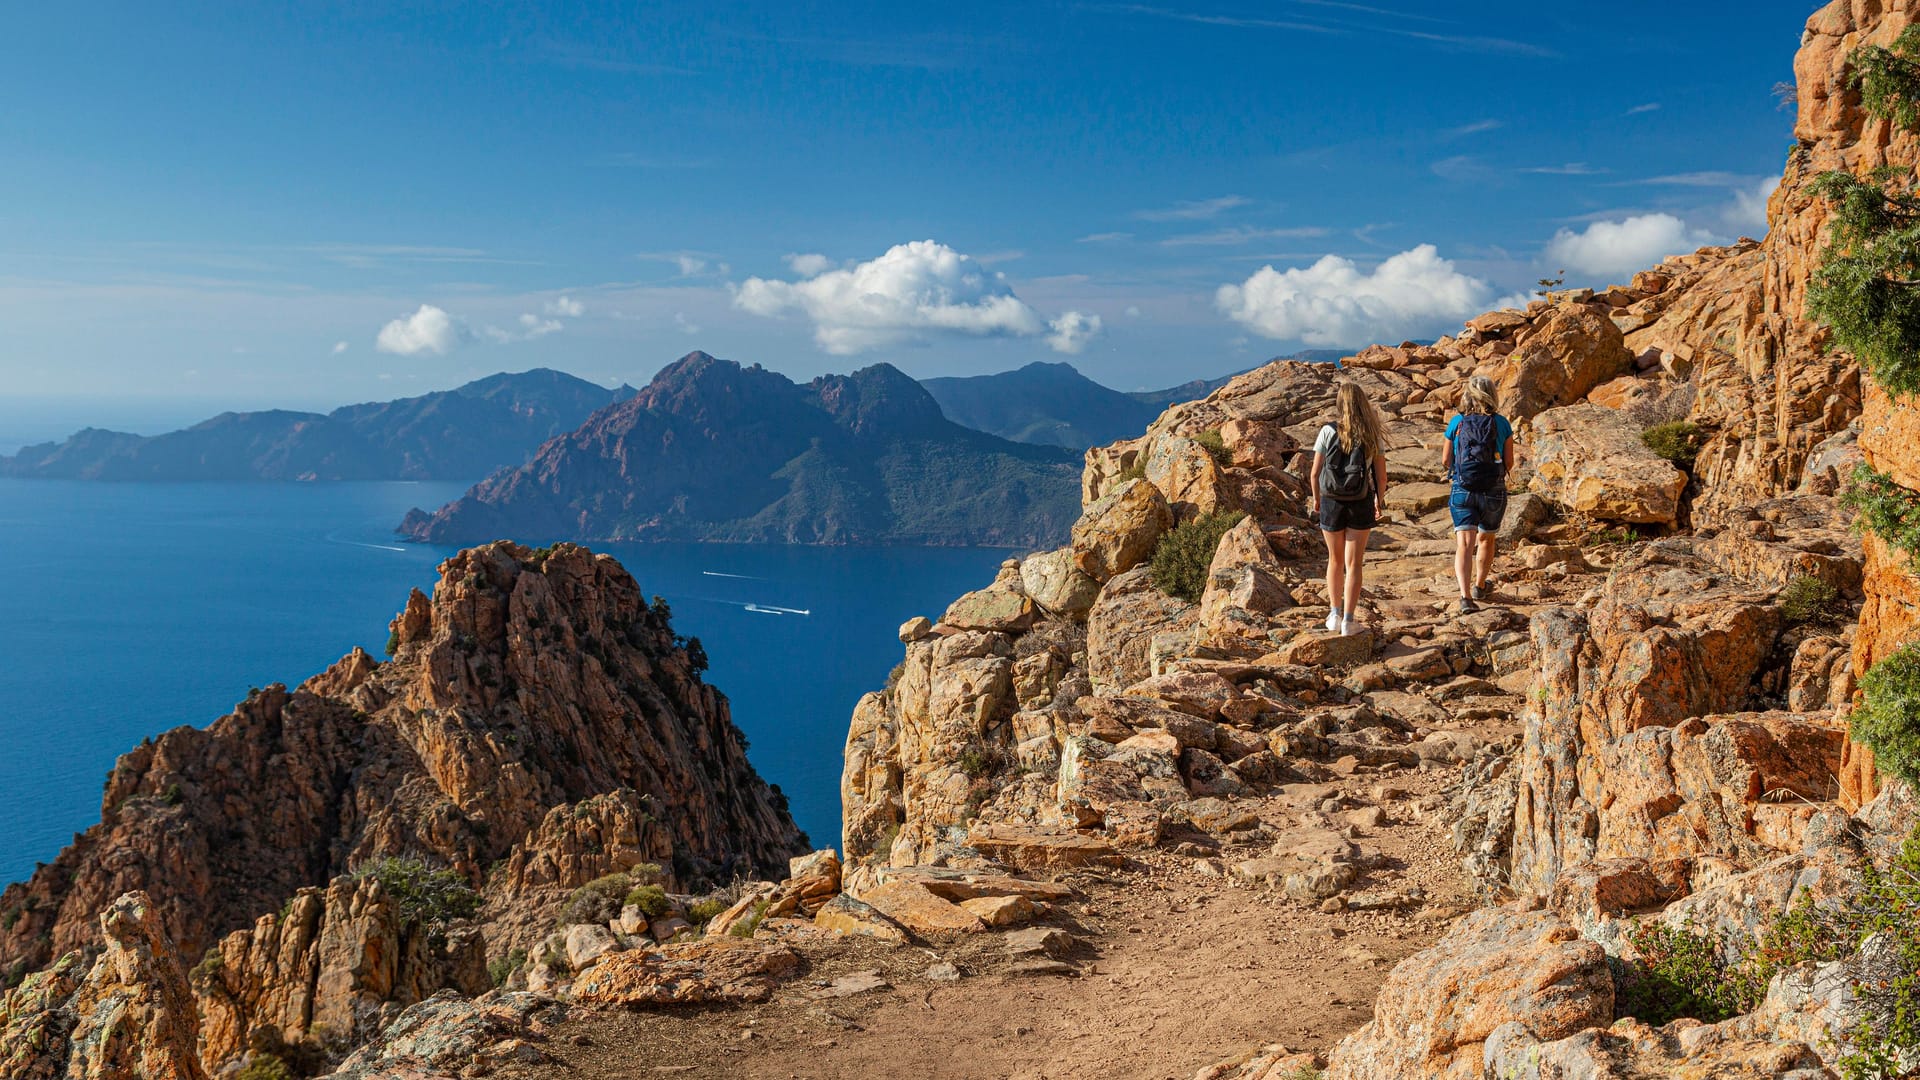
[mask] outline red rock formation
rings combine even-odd
[[[144,889],[166,931],[190,957],[295,896],[384,855],[411,855],[452,868],[499,901],[489,913],[505,921],[534,894],[545,904],[594,874],[659,859],[678,882],[778,866],[806,846],[783,806],[748,764],[724,697],[706,683],[661,613],[648,608],[635,581],[613,560],[570,545],[537,552],[502,541],[448,558],[432,600],[416,591],[393,624],[395,659],[382,665],[358,650],[296,690],[269,686],[205,729],[177,728],[121,757],[107,783],[101,820],[49,865],[0,896],[0,909],[14,914],[0,940],[0,964],[39,968],[60,953],[98,943],[93,915],[124,892]],[[603,833],[555,822],[551,814],[623,790],[618,810],[594,801],[583,811],[619,842],[591,858],[580,857]],[[487,885],[484,870],[503,859],[514,870]]]

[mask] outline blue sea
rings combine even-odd
[[[391,529],[410,506],[434,507],[462,494],[461,485],[431,483],[164,485],[0,480],[0,839],[0,884],[23,878],[99,817],[102,784],[116,757],[144,737],[181,725],[204,726],[230,710],[254,686],[300,682],[359,644],[379,656],[392,618],[413,586],[431,587],[437,563],[452,549],[395,542]],[[848,718],[860,693],[879,687],[902,653],[894,631],[912,614],[937,616],[949,599],[989,581],[1006,550],[651,544],[596,546],[620,558],[645,591],[669,600],[678,632],[700,637],[711,662],[707,679],[728,695],[758,771],[789,794],[793,814],[818,846],[838,846],[838,777]]]

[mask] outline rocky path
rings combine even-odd
[[[1351,829],[1373,868],[1356,884],[1357,896],[1420,893],[1425,900],[1406,907],[1336,911],[1221,876],[1219,859],[1149,851],[1122,868],[1061,874],[1081,894],[1042,923],[1071,935],[1054,968],[1019,974],[1007,943],[1021,940],[1019,931],[973,935],[928,947],[894,947],[794,932],[787,936],[807,967],[765,1004],[717,1009],[588,1013],[561,1025],[541,1047],[552,1063],[502,1068],[498,1076],[597,1078],[674,1075],[698,1078],[817,1078],[866,1076],[1185,1079],[1210,1064],[1274,1042],[1321,1054],[1370,1016],[1372,996],[1391,964],[1432,942],[1470,902],[1448,842],[1440,795],[1454,770],[1356,778],[1312,793],[1355,806],[1342,813],[1381,824]],[[1292,827],[1300,820],[1299,795],[1263,800],[1256,813],[1265,822]]]

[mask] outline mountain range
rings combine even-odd
[[[577,427],[598,409],[633,396],[632,387],[607,388],[558,371],[538,369],[516,374],[496,374],[453,389],[394,401],[346,406],[325,414],[282,410],[224,413],[189,428],[150,437],[89,427],[62,442],[28,445],[10,457],[0,457],[0,477],[142,481],[468,480],[523,461],[546,440]]]
[[[445,508],[410,513],[401,531],[414,539],[446,544],[499,535],[537,542],[555,538],[827,543],[1020,544],[1048,542],[1063,536],[1078,513],[1079,454],[1062,449],[1016,443],[953,423],[923,386],[887,363],[798,385],[778,373],[694,352],[664,369],[634,397],[598,412],[577,430],[549,442],[526,464],[497,473]]]

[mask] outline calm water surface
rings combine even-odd
[[[0,480],[0,823],[0,884],[24,877],[99,817],[102,783],[116,756],[143,738],[183,724],[205,727],[257,685],[300,682],[359,644],[378,656],[410,586],[429,587],[448,548],[396,543],[390,530],[410,506],[434,507],[462,493],[456,484],[110,484]],[[901,654],[894,630],[912,614],[936,615],[955,594],[985,584],[1006,552],[996,549],[846,548],[672,544],[600,546],[622,560],[646,592],[669,599],[678,631],[700,637],[712,662],[707,678],[729,696],[757,769],[788,794],[795,816],[818,845],[837,845],[839,761],[852,706],[862,692],[879,687]]]

